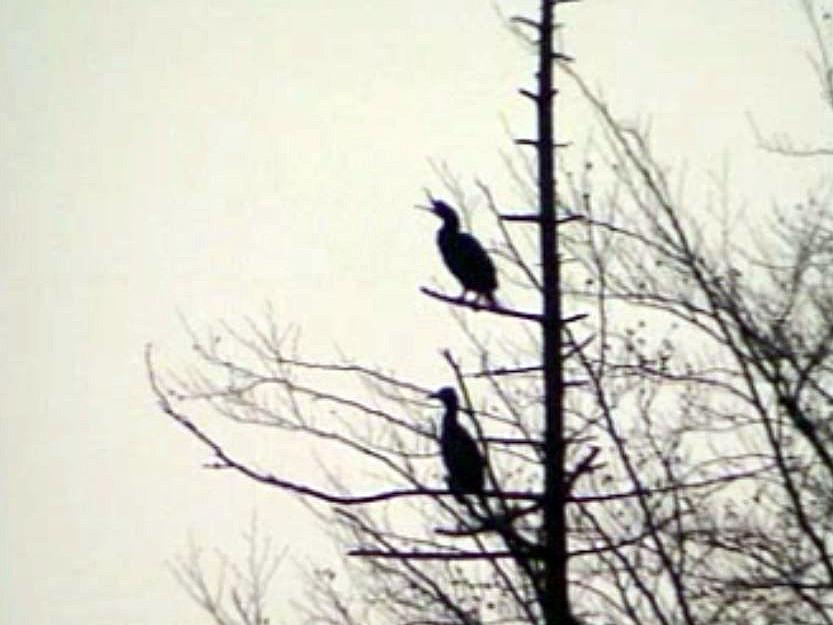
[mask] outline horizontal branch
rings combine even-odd
[[[507,527],[512,523],[521,518],[540,511],[543,504],[542,497],[536,503],[525,508],[514,508],[510,509],[505,513],[484,518],[477,518],[482,524],[478,526],[455,529],[437,528],[434,530],[436,534],[449,537],[471,537],[479,534],[497,531],[501,527]]]
[[[513,140],[515,144],[523,146],[525,145],[532,146],[537,148],[540,144],[539,140],[522,138]],[[554,149],[564,149],[572,146],[572,142],[554,142],[552,145]],[[525,96],[537,100],[539,96],[527,90],[520,90],[520,93]]]
[[[536,213],[531,214],[498,214],[501,220],[513,222],[523,222],[540,223],[541,219],[540,214]],[[568,216],[556,219],[555,222],[558,225],[562,225],[576,221],[583,221],[584,217],[581,215],[568,215]]]
[[[540,440],[535,440],[527,438],[493,437],[495,436],[484,436],[481,440],[485,443],[490,444],[494,444],[508,446],[519,446],[542,447],[544,443]]]
[[[542,99],[541,94],[530,90],[525,88],[521,88],[517,91],[525,97],[532,100],[537,103]],[[550,97],[557,95],[558,91],[557,89],[553,89],[548,92]],[[533,143],[538,143],[538,141],[533,141]]]
[[[539,213],[534,213],[532,214],[499,214],[500,219],[504,221],[515,222],[521,222],[540,223],[541,219]]]
[[[474,301],[468,301],[458,297],[452,297],[425,287],[420,287],[420,291],[426,295],[453,305],[467,307],[476,311],[485,310],[491,313],[525,320],[538,322],[542,321],[542,315],[505,308],[499,305],[487,306]]]
[[[586,313],[578,313],[561,319],[561,324],[568,324],[572,323],[586,319],[589,315]]]
[[[532,373],[543,371],[543,366],[539,365],[531,365],[533,366],[513,367],[502,367],[494,369],[489,369],[473,372],[463,374],[463,377],[479,378],[480,377],[494,377]]]
[[[521,95],[535,102],[539,102],[539,95],[534,92],[524,88],[517,90]],[[531,140],[532,143],[537,144],[538,142],[534,140]],[[524,140],[518,140],[521,141],[526,141]]]
[[[479,371],[470,371],[463,374],[463,378],[481,378],[500,377],[506,375],[524,375],[528,373],[541,373],[544,369],[543,365],[529,365],[521,367],[498,367],[494,369],[482,369]],[[563,357],[565,361],[579,352],[590,344],[595,337],[592,334],[577,345],[570,344],[569,348]],[[587,382],[580,382],[583,384]]]
[[[496,377],[516,375],[521,375],[540,372],[544,369],[542,365],[528,365],[530,366],[506,367],[499,367],[492,369],[486,369],[470,372],[463,373],[464,378]],[[564,361],[568,359],[589,345],[595,337],[591,335],[578,344],[570,344],[569,348],[563,356]]]
[[[624,492],[592,495],[572,495],[567,498],[567,502],[580,504],[589,503],[597,503],[639,497],[656,495],[720,485],[731,483],[740,480],[754,478],[767,468],[762,467],[761,468],[692,482],[685,482],[654,488],[639,488]]]
[[[382,550],[376,549],[354,549],[347,552],[349,556],[390,559],[411,560],[465,560],[488,559],[509,558],[514,557],[510,551],[476,552],[415,551]]]
[[[540,31],[541,26],[540,23],[529,18],[521,16],[515,16],[510,18],[510,22],[512,22],[528,26]]]
[[[151,358],[151,345],[147,344],[145,351],[146,367],[151,387],[159,402],[160,409],[188,431],[197,439],[210,449],[218,461],[207,465],[213,469],[231,469],[257,482],[282,489],[302,496],[333,504],[349,506],[380,502],[407,497],[426,496],[455,496],[449,490],[420,488],[392,490],[364,495],[341,495],[279,478],[268,472],[259,471],[236,459],[223,449],[221,445],[206,433],[189,418],[175,409],[158,385]],[[514,499],[533,500],[538,499],[535,495],[524,493],[514,493]]]
[[[652,536],[654,531],[665,527],[677,520],[676,514],[659,521],[653,529],[649,528],[637,535],[620,539],[603,546],[595,546],[587,548],[574,550],[568,553],[568,557],[572,558],[588,556],[596,556],[608,552],[617,552],[625,547],[638,544]]]
[[[426,287],[420,287],[420,291],[426,295],[447,303],[458,306],[466,307],[477,311],[484,310],[494,314],[511,317],[524,320],[542,322],[544,317],[539,314],[525,312],[507,308],[497,305],[483,305],[476,301],[463,299],[460,297],[452,297]],[[561,324],[570,324],[584,319],[590,316],[586,313],[579,313],[561,319]]]

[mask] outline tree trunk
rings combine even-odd
[[[564,478],[565,452],[564,448],[562,344],[560,276],[557,224],[555,215],[553,46],[554,1],[542,0],[540,27],[537,110],[538,140],[537,146],[540,213],[540,248],[543,288],[543,341],[545,444],[544,527],[545,544],[543,614],[546,625],[567,625],[571,622],[568,592]]]

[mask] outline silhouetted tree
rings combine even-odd
[[[663,572],[670,604],[652,606],[650,622],[765,623],[833,623],[833,429],[830,424],[833,387],[833,215],[830,177],[791,208],[779,207],[766,217],[766,227],[757,228],[727,201],[704,212],[672,193],[666,170],[655,157],[644,133],[616,119],[609,108],[570,67],[564,67],[594,108],[606,133],[606,150],[599,162],[608,163],[616,192],[595,198],[580,181],[573,185],[571,201],[584,212],[585,237],[571,241],[570,251],[584,271],[571,287],[575,296],[597,304],[599,351],[580,354],[595,393],[593,405],[618,441],[618,458],[637,488],[651,489],[656,479],[674,486],[661,501],[647,496],[636,511],[621,510],[621,517],[653,533],[653,550],[618,551],[622,567],[608,570],[633,597],[639,596],[645,568]],[[802,0],[816,47],[813,63],[821,80],[823,98],[833,111],[831,55],[833,36],[829,6]],[[825,144],[801,147],[782,135],[762,142],[764,148],[791,158],[832,156]],[[638,437],[633,436],[634,421],[614,421],[611,407],[622,402],[622,384],[638,389]],[[725,182],[719,181],[717,197],[728,198]],[[708,489],[690,489],[694,476]],[[616,357],[612,347],[619,342],[625,350]],[[620,318],[642,320],[635,324],[615,322]],[[671,523],[656,531],[666,514]]]
[[[257,517],[253,515],[248,529],[243,535],[247,550],[243,557],[236,558],[221,550],[214,550],[213,564],[205,562],[204,550],[191,539],[185,553],[177,557],[170,566],[170,570],[179,584],[191,598],[211,619],[215,625],[269,625],[270,619],[267,615],[267,599],[274,576],[284,556],[272,545],[271,538],[258,527]]]
[[[423,383],[349,360],[327,362],[304,360],[293,333],[282,333],[272,321],[201,334],[189,329],[200,368],[187,376],[159,375],[148,354],[149,379],[163,411],[209,448],[217,469],[228,469],[307,499],[348,553],[352,592],[329,570],[311,576],[316,601],[308,616],[321,623],[597,623],[602,624],[833,623],[833,429],[830,424],[833,317],[833,226],[830,190],[810,195],[798,211],[780,209],[771,228],[752,236],[727,203],[703,216],[671,192],[666,173],[641,132],[622,123],[574,71],[567,56],[552,47],[554,4],[544,1],[537,17],[512,17],[513,27],[532,34],[539,62],[535,90],[520,90],[536,107],[537,135],[516,143],[534,151],[534,212],[506,213],[483,182],[476,186],[494,220],[495,237],[487,244],[501,274],[501,302],[477,314],[518,326],[499,344],[485,341],[468,319],[482,305],[423,287],[422,292],[452,306],[452,314],[471,346],[465,359],[445,351],[445,363],[482,454],[487,478],[481,494],[456,500],[454,489],[444,488],[436,414]],[[557,195],[552,72],[554,62],[592,106],[607,140],[601,153],[577,175],[565,160]],[[319,483],[281,464],[281,472],[259,468],[253,457],[229,450],[209,428],[212,415],[244,425],[264,426],[284,441],[293,436],[338,462]],[[817,45],[816,66],[831,103],[829,17],[817,3],[802,0]],[[455,206],[468,210],[459,183],[443,169],[440,174]],[[799,156],[793,144],[765,142],[766,147]],[[611,181],[608,193],[591,192],[590,181]],[[540,313],[511,306],[514,297],[528,306],[540,301]],[[811,152],[828,158],[825,145]]]

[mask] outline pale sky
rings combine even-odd
[[[476,176],[493,182],[499,201],[514,201],[498,151],[510,149],[502,119],[520,134],[531,130],[532,111],[515,90],[531,84],[532,59],[501,25],[489,0],[396,0],[102,1],[0,0],[0,286],[0,342],[4,349],[0,411],[0,625],[205,624],[164,566],[184,546],[189,530],[201,544],[239,546],[238,536],[256,507],[263,526],[298,557],[330,557],[324,541],[299,504],[281,493],[199,468],[206,452],[157,411],[144,377],[142,346],[151,340],[168,361],[186,361],[189,344],[177,320],[180,313],[196,324],[261,316],[270,301],[282,322],[299,324],[309,349],[325,355],[337,347],[364,360],[393,367],[430,386],[442,381],[436,350],[460,340],[447,326],[444,308],[416,291],[435,277],[455,291],[434,250],[434,219],[411,209],[425,186],[440,190],[426,159],[444,160],[468,183]],[[805,53],[811,44],[797,3],[754,0],[589,0],[560,10],[568,46],[585,75],[623,115],[651,121],[657,145],[669,162],[685,163],[694,177],[728,157],[739,197],[765,210],[774,198],[796,201],[805,182],[798,165],[757,152],[746,117],[751,112],[761,126],[811,140],[830,135]],[[301,591],[286,563],[272,600],[279,621],[293,621],[285,599]],[[558,124],[579,141],[591,127],[567,98]],[[501,0],[503,10],[536,3]]]

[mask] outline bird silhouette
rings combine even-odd
[[[449,489],[458,501],[463,502],[465,494],[478,494],[483,493],[485,461],[474,439],[457,421],[458,399],[455,389],[448,387],[444,387],[428,396],[438,399],[444,404],[445,410],[441,425],[440,442],[441,455],[448,473],[447,480]]]
[[[483,247],[474,236],[460,231],[459,217],[453,208],[442,200],[432,200],[431,211],[443,220],[443,224],[437,233],[437,243],[446,266],[462,285],[463,289],[460,299],[465,299],[467,291],[472,291],[476,294],[475,303],[482,297],[490,307],[496,305],[494,292],[498,286],[494,264]]]

